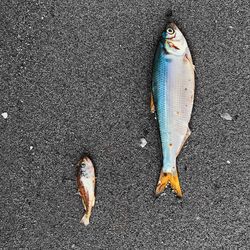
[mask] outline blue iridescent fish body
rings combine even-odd
[[[152,89],[151,112],[155,111],[159,126],[162,147],[163,163],[162,169],[156,190],[156,194],[160,194],[169,183],[179,197],[183,196],[182,195],[181,189],[179,181],[176,164],[176,159],[183,145],[190,134],[188,124],[191,117],[191,113],[193,105],[194,91],[194,67],[189,49],[186,41],[183,35],[174,23],[169,23],[166,29],[163,33],[155,54],[154,63]]]

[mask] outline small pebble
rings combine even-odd
[[[145,138],[141,138],[140,141],[140,146],[143,148],[146,146],[147,142]]]
[[[8,114],[9,113],[5,112],[1,114],[4,119],[7,119],[8,115]]]
[[[33,148],[33,146],[30,146],[30,150],[34,149]]]
[[[225,113],[224,113],[220,115],[221,117],[222,118],[226,120],[230,120],[231,122],[232,118],[230,115],[231,114]]]
[[[228,159],[227,162],[227,164],[230,164],[231,163]]]
[[[230,29],[233,29],[233,26],[229,26]]]

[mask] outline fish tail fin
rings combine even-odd
[[[86,227],[89,223],[90,214],[89,216],[89,214],[85,213],[80,222],[81,223],[85,225]]]
[[[169,172],[165,172],[161,171],[161,172],[158,183],[156,189],[155,194],[158,195],[163,192],[167,185],[170,184],[171,188],[175,191],[176,195],[181,198],[183,196],[182,193],[180,184],[177,171],[174,173]]]

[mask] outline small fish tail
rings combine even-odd
[[[161,171],[161,172],[158,183],[156,189],[155,193],[156,195],[160,195],[164,190],[169,183],[170,185],[170,186],[175,192],[177,196],[181,198],[183,196],[182,193],[181,188],[177,171],[174,173],[169,172],[165,172]]]
[[[81,223],[85,225],[86,227],[89,223],[90,215],[87,213],[85,213],[80,222]]]

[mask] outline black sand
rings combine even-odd
[[[1,198],[0,249],[220,249],[249,249],[249,151],[249,61],[247,25],[248,1],[124,1],[0,1],[0,113],[8,112],[7,120],[0,116],[0,178]],[[149,103],[153,56],[159,37],[165,26],[166,12],[171,8],[190,46],[196,67],[196,96],[191,124],[192,136],[178,158],[178,163],[184,198],[180,201],[168,190],[156,200],[153,193],[161,168],[160,142],[156,123],[149,111]],[[85,151],[90,153],[97,167],[97,200],[89,227],[78,224],[84,212],[80,199],[76,194],[75,171],[74,165]],[[226,112],[234,118],[230,121],[222,119],[219,115]],[[145,138],[148,142],[145,148],[140,147],[140,138]]]

